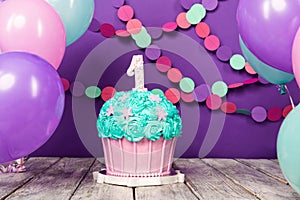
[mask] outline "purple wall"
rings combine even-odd
[[[181,101],[178,105],[183,119],[183,136],[179,139],[176,151],[177,156],[190,157],[232,157],[255,158],[276,158],[276,138],[282,120],[275,122],[266,121],[262,123],[257,123],[249,116],[238,114],[225,115],[220,111],[211,112],[204,104],[193,103],[189,104]],[[117,90],[132,89],[133,79],[123,76],[129,64],[132,55],[144,52],[137,49],[131,38],[125,39],[116,38],[106,39],[99,33],[87,31],[78,41],[68,47],[62,65],[59,69],[60,77],[65,77],[72,83],[75,79],[87,86],[93,85],[95,80],[101,89],[109,85],[115,86]],[[67,91],[65,109],[61,123],[54,134],[48,142],[31,155],[36,156],[92,156],[102,156],[101,144],[94,125],[96,117],[103,102],[100,98],[94,101],[85,97],[72,98],[71,92]],[[187,30],[179,30],[180,33],[164,34],[162,39],[153,41],[164,50],[163,54],[172,58],[173,66],[179,68],[185,76],[191,77],[197,85],[206,83],[210,84],[220,79],[229,84],[243,81],[251,77],[244,71],[239,72],[232,69],[227,62],[220,62],[216,57],[214,52],[206,52],[203,47],[203,40],[197,37],[193,27]],[[250,110],[257,105],[263,106],[268,109],[275,106],[283,107],[289,104],[288,95],[280,95],[275,85],[265,85],[257,83],[230,91],[227,96],[227,100],[235,103],[239,109],[246,109]],[[218,8],[212,12],[208,12],[204,21],[210,25],[211,32],[220,38],[221,43],[232,48],[233,53],[241,53],[238,42],[238,35],[235,17],[238,0],[224,0],[219,2]],[[153,0],[149,1],[127,0],[127,4],[133,7],[135,11],[135,17],[141,20],[145,27],[160,27],[168,21],[174,21],[178,13],[185,11],[177,0]],[[96,5],[94,18],[101,23],[112,23],[116,29],[124,29],[125,25],[117,19],[117,9],[111,6],[111,1],[103,0],[95,0]],[[170,83],[165,75],[158,72],[149,60],[145,59],[146,65],[146,80],[148,89],[158,87],[164,90],[168,87],[177,87],[177,85]],[[294,81],[287,85],[296,103],[300,100],[300,93]]]

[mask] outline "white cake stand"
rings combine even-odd
[[[93,179],[98,183],[104,183],[123,186],[131,187],[148,186],[155,186],[168,184],[179,183],[183,183],[184,181],[184,174],[183,174],[178,170],[172,171],[170,175],[157,177],[123,177],[108,175],[106,175],[106,170],[104,169],[99,172],[100,171],[93,172]]]

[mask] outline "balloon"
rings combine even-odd
[[[279,163],[284,175],[290,184],[296,191],[299,195],[300,193],[300,154],[300,134],[299,129],[300,131],[300,125],[299,121],[300,117],[300,103],[296,108],[292,110],[284,120],[280,128],[277,140],[277,154]]]
[[[240,36],[239,38],[240,44],[243,54],[249,63],[257,73],[269,82],[275,84],[285,84],[293,80],[294,79],[294,75],[277,69],[271,67],[259,60],[246,46]]]
[[[296,80],[299,87],[300,87],[300,27],[297,32],[293,43],[292,54],[292,58],[293,70],[295,77]]]
[[[64,55],[66,43],[65,38],[65,32],[63,24],[59,16],[51,6],[43,0],[5,0],[0,7],[0,48],[2,52],[17,51],[29,52],[37,55],[49,62],[56,70],[58,68]]]
[[[238,29],[243,40],[251,52],[260,60],[268,65],[285,72],[292,73],[292,44],[297,30],[300,25],[300,1],[298,0],[240,0],[237,9],[237,15]]]
[[[91,22],[94,12],[94,0],[66,0],[62,1],[54,0],[46,0],[57,12],[60,16],[64,24],[64,25],[66,32],[66,38],[67,46],[71,44],[84,34],[84,32],[88,29],[89,25]]]
[[[8,52],[0,55],[0,163],[11,161],[29,154],[37,149],[47,141],[54,132],[58,125],[62,116],[64,107],[64,89],[60,77],[53,67],[46,61],[35,55],[23,52]]]

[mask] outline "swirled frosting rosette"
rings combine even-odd
[[[162,137],[167,140],[181,136],[182,123],[181,119],[175,106],[162,95],[153,94],[148,91],[144,92],[132,90],[134,91],[122,92],[118,92],[109,100],[104,104],[100,112],[97,122],[97,127],[100,138],[111,138],[116,140],[124,137],[131,142],[138,142],[144,138],[153,141],[159,140]]]

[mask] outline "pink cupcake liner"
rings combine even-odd
[[[106,165],[106,170],[107,174],[116,176],[129,177],[153,177],[169,175],[171,169],[176,141],[177,137],[170,140],[166,140],[162,137],[156,141],[152,141],[145,138],[138,142],[131,142],[124,138],[116,140],[109,138],[102,138],[102,142],[103,146]]]

